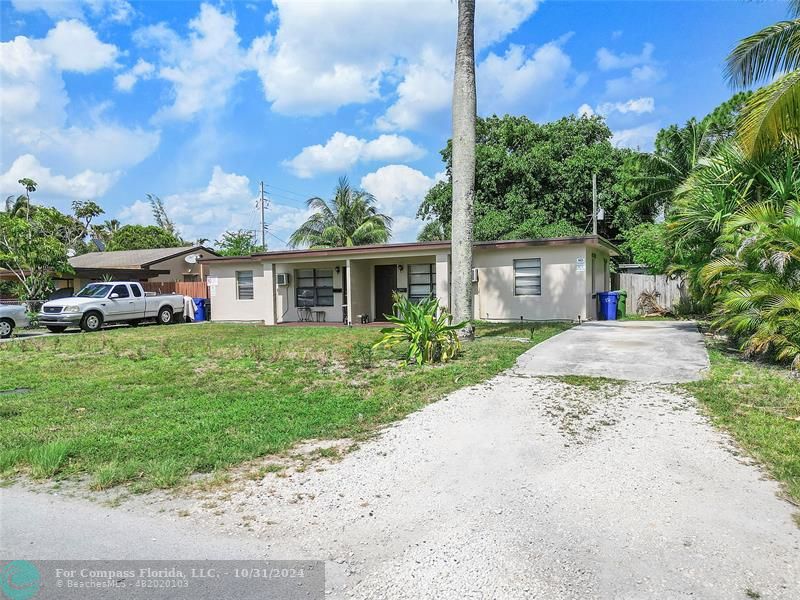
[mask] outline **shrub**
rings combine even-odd
[[[447,311],[440,309],[438,299],[430,298],[417,304],[410,301],[407,297],[395,293],[393,311],[395,315],[386,317],[396,326],[382,329],[383,338],[372,347],[391,348],[404,343],[408,344],[404,365],[412,362],[418,364],[445,362],[456,356],[461,350],[461,345],[456,332],[467,324],[466,323],[452,324],[452,317]]]
[[[351,363],[365,369],[369,369],[373,366],[374,350],[372,345],[364,342],[358,342],[350,349],[350,357]]]

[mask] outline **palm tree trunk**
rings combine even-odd
[[[456,322],[471,321],[473,317],[473,294],[471,278],[472,264],[475,180],[476,96],[474,47],[474,32],[475,0],[458,0],[458,24],[452,107],[452,246],[451,250],[452,264],[451,286],[452,312]],[[459,337],[473,337],[472,325],[468,325]]]

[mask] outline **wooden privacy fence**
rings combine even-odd
[[[637,312],[639,295],[643,292],[655,290],[658,294],[658,305],[670,310],[683,299],[688,297],[683,278],[670,279],[667,275],[654,275],[623,273],[617,273],[618,283],[614,289],[627,290],[627,298],[626,309],[629,314]]]
[[[200,281],[198,282],[143,282],[142,286],[146,292],[153,292],[165,294],[174,293],[195,298],[209,298],[206,282]]]

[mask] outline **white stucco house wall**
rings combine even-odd
[[[270,325],[294,322],[308,319],[357,324],[364,320],[380,322],[391,309],[393,290],[416,299],[434,295],[444,307],[450,307],[450,241],[388,244],[331,249],[270,251],[243,257],[210,257],[202,261],[209,285],[212,321],[255,321]],[[610,289],[610,258],[619,254],[615,246],[598,235],[513,241],[475,242],[473,259],[474,319],[502,321],[527,320],[583,320],[596,318],[596,293]]]

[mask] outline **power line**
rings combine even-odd
[[[266,184],[267,187],[274,189],[291,194],[298,196],[303,199],[307,199],[309,196],[306,194],[301,194],[301,193],[290,190],[269,184]]]

